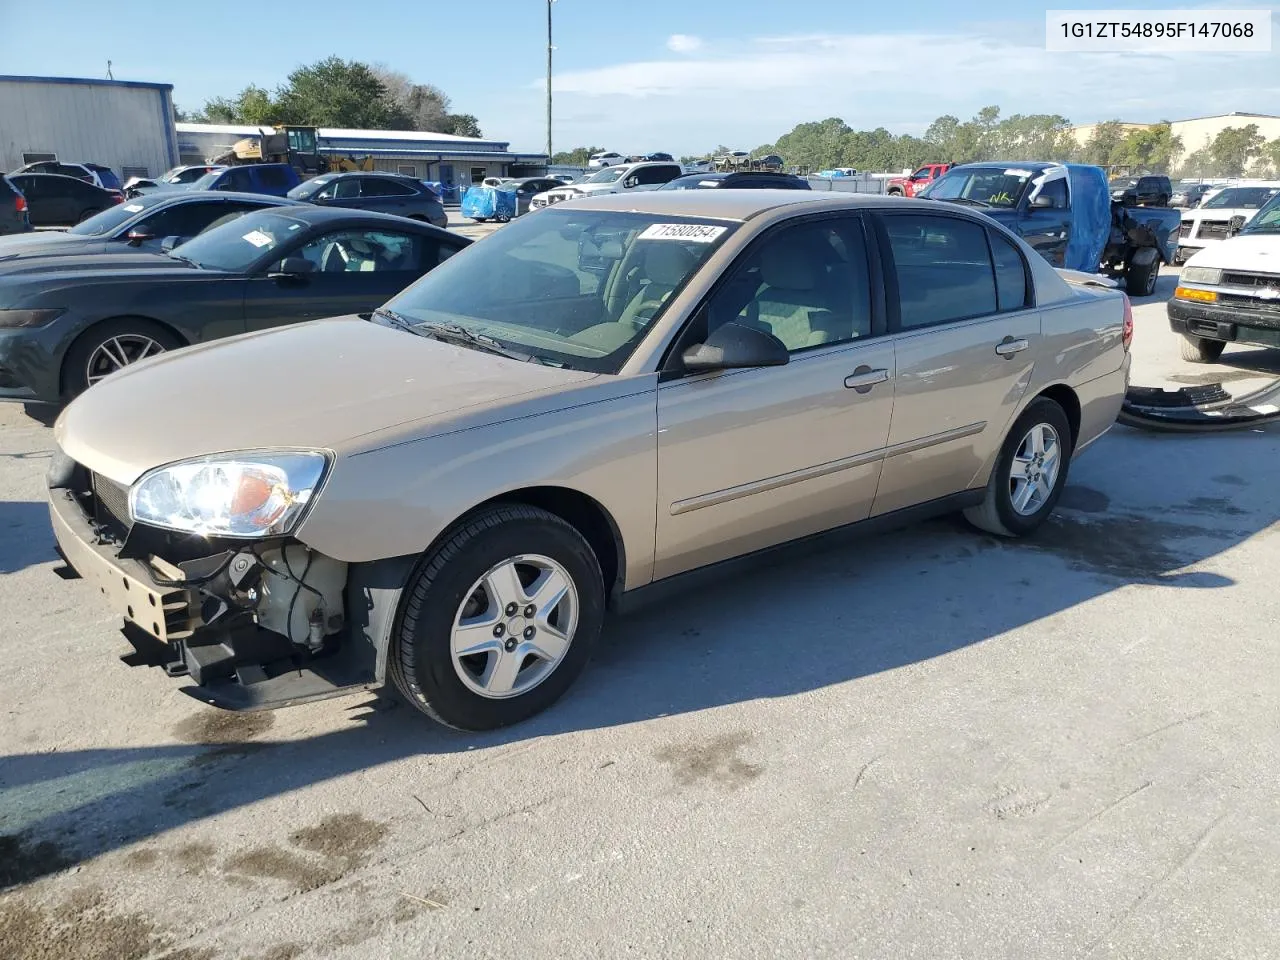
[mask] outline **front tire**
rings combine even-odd
[[[1030,534],[1044,522],[1055,507],[1066,481],[1072,449],[1072,440],[1070,424],[1061,406],[1051,399],[1040,397],[1033,401],[1014,423],[995,462],[982,504],[964,511],[966,519],[981,530],[1004,537],[1021,537]]]
[[[81,334],[68,351],[63,363],[61,380],[64,399],[71,400],[105,377],[140,360],[184,346],[179,337],[163,326],[142,318],[132,319],[126,318],[97,324]]]
[[[1209,363],[1216,362],[1221,356],[1225,348],[1226,342],[1187,335],[1183,335],[1180,344],[1180,357],[1185,361],[1196,363]]]
[[[605,608],[605,593],[599,561],[585,538],[566,521],[548,512],[518,503],[487,508],[469,517],[425,557],[406,589],[400,625],[392,640],[390,677],[403,696],[421,711],[441,723],[465,731],[489,730],[520,722],[549,707],[566,691],[584,668],[601,631]]]

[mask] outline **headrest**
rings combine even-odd
[[[645,256],[645,271],[650,282],[674,287],[682,282],[691,270],[695,260],[694,256],[684,245],[668,241],[646,241],[652,244]]]
[[[770,287],[791,290],[811,290],[817,285],[818,269],[810,251],[798,245],[781,245],[773,243],[766,246],[761,255],[761,280]]]

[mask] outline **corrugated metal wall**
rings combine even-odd
[[[125,180],[125,168],[143,169],[153,177],[179,162],[172,112],[171,90],[156,87],[107,82],[0,78],[0,169],[10,171],[24,164],[23,153],[53,154],[64,162],[94,162],[109,166]]]

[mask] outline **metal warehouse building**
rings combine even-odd
[[[125,179],[133,175],[156,176],[178,163],[178,149],[170,84],[60,77],[0,76],[0,170],[11,171],[26,163],[49,159],[67,162],[91,162],[109,166]]]
[[[319,128],[317,134],[319,152],[330,157],[373,158],[375,169],[406,174],[423,179],[463,185],[478,182],[490,176],[516,176],[540,174],[545,168],[545,154],[520,154],[509,151],[509,142],[425,132]],[[269,127],[191,123],[178,123],[177,129],[181,160],[185,163],[199,163],[226,153],[238,139],[271,132]]]

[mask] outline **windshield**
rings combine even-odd
[[[170,256],[191,261],[201,268],[243,273],[306,228],[306,224],[277,213],[250,212],[220,226],[210,229],[172,250]]]
[[[1121,178],[1112,180],[1109,185],[1111,190],[1124,190],[1138,185],[1138,178]]]
[[[1276,193],[1244,227],[1239,233],[1243,234],[1280,233],[1280,193]]]
[[[695,175],[688,177],[680,177],[672,180],[657,189],[661,190],[680,190],[718,188],[722,186],[723,178],[709,178]]]
[[[1280,189],[1276,187],[1242,187],[1240,188],[1228,188],[1202,204],[1202,209],[1225,208],[1258,209],[1264,206]]]
[[[212,171],[203,175],[193,182],[193,187],[203,189],[210,189],[220,176],[222,171]]]
[[[69,229],[68,234],[83,236],[102,236],[123,225],[145,211],[166,199],[163,195],[144,196],[110,207]]]
[[[580,182],[589,183],[611,183],[616,181],[622,177],[626,171],[626,167],[614,166],[603,169]]]
[[[1032,175],[1031,171],[1015,168],[993,167],[980,167],[964,169],[954,169],[933,182],[927,192],[930,199],[945,200],[965,199],[977,201],[991,206],[1010,208],[1016,206]]]
[[[712,220],[610,211],[580,211],[551,207],[529,218],[523,217],[445,261],[385,305],[429,336],[431,324],[456,326],[553,365],[601,373],[616,373],[683,285],[737,226]]]

